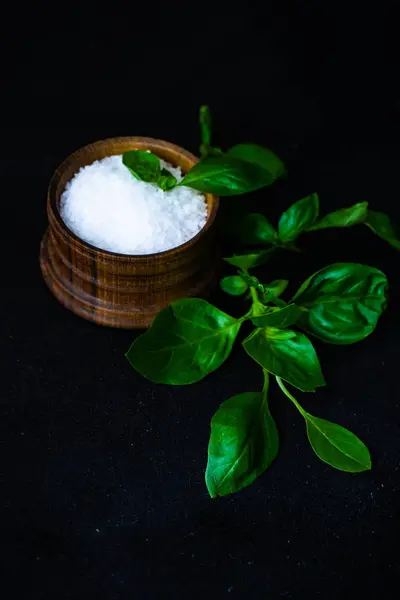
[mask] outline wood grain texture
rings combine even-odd
[[[52,293],[64,306],[78,315],[101,325],[124,328],[145,328],[149,326],[157,313],[171,302],[186,297],[205,296],[215,284],[218,268],[217,252],[215,240],[215,222],[219,201],[216,196],[206,195],[208,214],[206,225],[196,236],[181,246],[165,252],[146,255],[124,255],[101,250],[81,240],[63,222],[59,210],[60,199],[67,183],[80,168],[97,160],[133,149],[150,150],[158,156],[187,172],[198,160],[194,155],[175,145],[161,140],[139,137],[123,137],[108,139],[92,143],[69,156],[54,173],[48,189],[47,208],[49,227],[41,242],[40,263],[43,276]]]

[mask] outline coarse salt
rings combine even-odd
[[[121,154],[102,159],[82,168],[67,184],[61,197],[60,210],[64,222],[78,237],[100,249],[123,254],[139,255],[165,251],[181,245],[193,237],[204,227],[207,217],[207,207],[204,196],[199,192],[183,186],[165,192],[155,185],[137,180],[123,164]],[[180,168],[175,168],[161,159],[161,165],[173,174],[179,182],[183,177]]]

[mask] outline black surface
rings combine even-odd
[[[210,419],[221,401],[236,393],[256,389],[261,383],[258,369],[238,346],[221,369],[193,387],[172,388],[150,384],[133,371],[123,356],[135,334],[93,326],[63,309],[44,287],[38,264],[39,243],[46,226],[45,201],[47,183],[55,167],[71,151],[91,141],[113,135],[147,135],[168,139],[196,152],[198,141],[197,108],[208,101],[214,114],[217,143],[227,145],[246,139],[272,146],[288,161],[289,179],[245,201],[273,216],[302,196],[317,190],[324,211],[365,200],[400,219],[398,98],[394,90],[395,69],[394,16],[363,13],[351,16],[336,6],[285,2],[209,13],[210,7],[192,5],[179,14],[184,25],[174,27],[167,8],[150,7],[140,15],[151,19],[151,27],[139,27],[130,12],[102,11],[86,4],[75,14],[66,6],[60,19],[31,5],[22,18],[18,6],[8,27],[11,32],[3,75],[4,124],[0,166],[4,223],[0,240],[2,260],[2,354],[0,459],[5,482],[1,494],[2,598],[65,599],[241,598],[252,599],[302,598],[397,597],[400,476],[398,366],[400,324],[398,311],[400,297],[399,254],[364,228],[316,233],[303,239],[304,255],[282,255],[259,271],[265,279],[289,278],[293,288],[310,273],[329,263],[343,260],[372,264],[388,273],[392,300],[375,333],[363,343],[343,348],[316,344],[329,387],[300,398],[309,411],[350,428],[368,444],[373,458],[373,471],[351,476],[320,463],[309,448],[300,416],[274,386],[271,392],[271,409],[279,427],[281,447],[277,461],[252,486],[234,496],[210,501],[203,481]],[[240,303],[217,292],[212,300],[225,310],[240,311]],[[160,67],[164,56],[170,57],[170,67]]]

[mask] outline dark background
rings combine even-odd
[[[224,146],[248,140],[270,146],[286,160],[290,178],[245,200],[245,210],[255,206],[273,218],[295,200],[318,191],[323,212],[362,201],[399,219],[399,97],[396,91],[397,68],[396,15],[382,5],[351,12],[348,4],[285,1],[223,6],[217,3],[107,5],[89,2],[74,10],[70,4],[47,6],[13,4],[2,17],[2,135],[0,170],[2,187],[2,350],[0,463],[3,483],[0,499],[2,529],[1,536],[2,598],[115,599],[202,598],[253,599],[304,598],[397,597],[400,479],[398,365],[400,279],[398,271],[399,254],[365,228],[320,232],[303,238],[303,255],[281,255],[258,272],[263,279],[289,278],[292,288],[318,268],[340,260],[368,263],[384,270],[391,283],[391,302],[374,335],[356,346],[338,347],[316,344],[328,386],[314,395],[301,394],[302,404],[312,413],[347,426],[367,443],[373,458],[373,471],[354,476],[336,471],[318,461],[308,445],[301,418],[274,386],[271,392],[271,409],[280,430],[281,452],[272,467],[250,487],[233,496],[210,501],[203,481],[210,418],[224,398],[260,387],[260,372],[238,346],[221,369],[194,386],[177,388],[151,385],[131,369],[124,355],[136,333],[99,328],[65,311],[44,287],[38,264],[39,243],[46,226],[45,201],[47,184],[55,166],[73,150],[96,139],[117,135],[146,135],[166,139],[196,152],[199,141],[197,114],[199,104],[208,103],[213,111],[216,143]],[[216,292],[212,300],[227,311],[240,311],[240,303]]]

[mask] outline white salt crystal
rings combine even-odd
[[[195,236],[206,223],[207,209],[204,197],[201,193],[186,187],[179,187],[166,192],[154,185],[137,180],[122,163],[122,155],[108,157],[82,168],[67,185],[61,197],[60,210],[64,222],[78,237],[98,248],[123,254],[147,254],[165,251],[180,245]],[[162,167],[167,168],[180,182],[183,177],[180,168],[175,168],[161,160]]]

